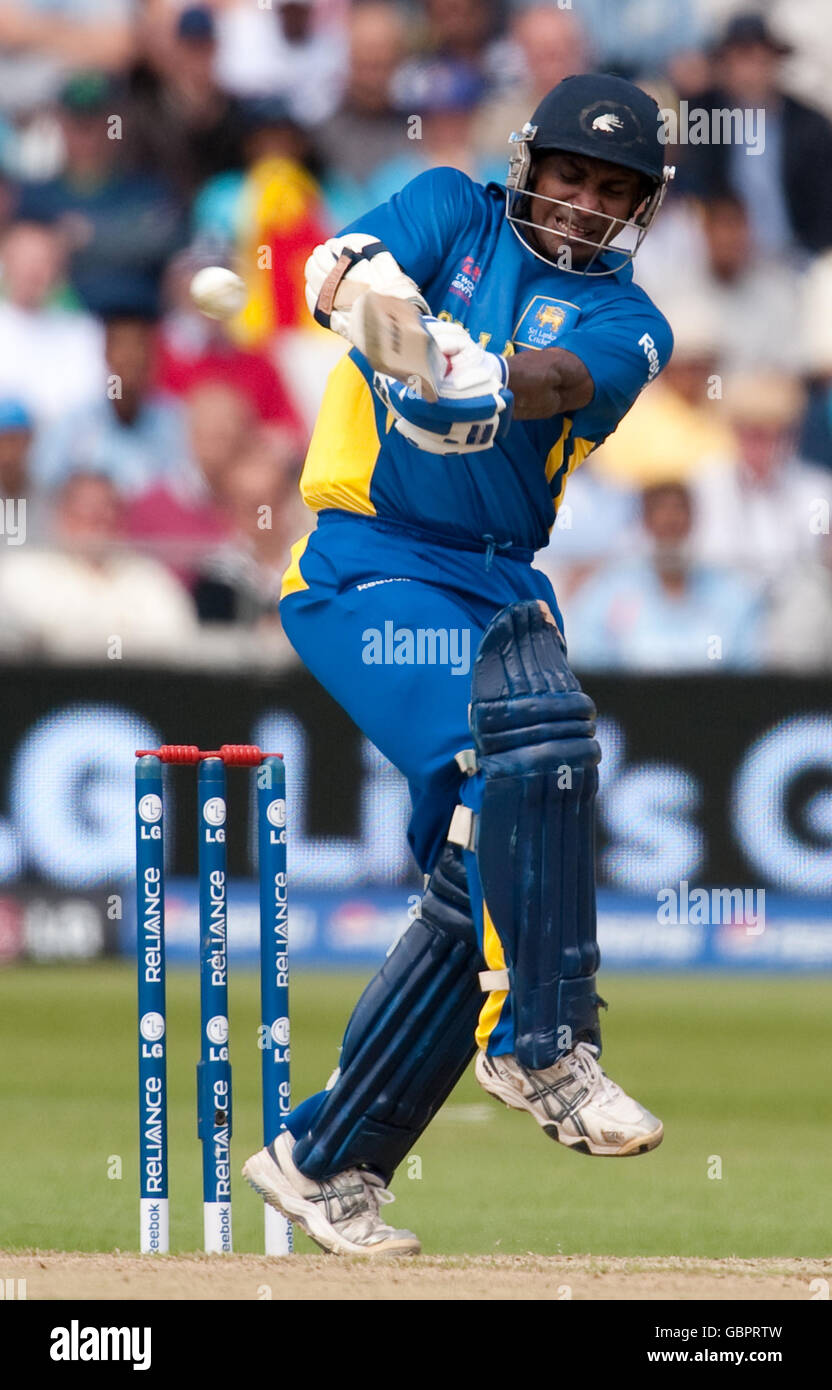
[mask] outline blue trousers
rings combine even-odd
[[[564,629],[554,592],[546,576],[531,567],[532,551],[440,544],[433,535],[407,526],[339,511],[323,511],[315,531],[293,548],[292,562],[284,577],[280,610],[284,631],[306,666],[369,739],[407,779],[413,808],[407,838],[422,873],[430,874],[445,841],[454,807],[460,802],[478,811],[482,794],[481,774],[466,778],[454,761],[456,753],[472,744],[468,718],[473,663],[483,631],[496,612],[515,601],[543,599]],[[512,1052],[510,1001],[498,1000],[486,1032],[489,1052]],[[489,962],[481,892],[473,854],[465,855],[474,918],[485,957]],[[303,1102],[287,1119],[287,1127],[296,1135],[306,1131],[321,1095]]]

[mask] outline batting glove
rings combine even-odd
[[[437,402],[429,402],[415,389],[379,372],[374,373],[374,389],[395,418],[395,428],[413,445],[430,453],[450,455],[481,451],[493,447],[496,440],[505,436],[511,423],[514,398],[508,387],[508,364],[505,358],[481,349],[462,326],[425,316],[422,321],[444,355],[447,363],[445,375],[438,385],[439,393]]]
[[[367,290],[374,290],[382,294],[413,302],[426,313],[430,311],[416,283],[406,275],[382,242],[370,234],[351,233],[343,237],[330,239],[315,248],[305,265],[305,296],[310,312],[317,322],[351,341],[350,326],[350,310],[355,300]]]

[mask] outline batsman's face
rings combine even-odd
[[[573,264],[579,265],[592,258],[598,242],[610,243],[643,202],[643,184],[639,174],[603,160],[565,153],[553,152],[539,157],[535,165],[529,216],[542,229],[535,232],[542,253],[555,259],[563,246],[569,247]]]

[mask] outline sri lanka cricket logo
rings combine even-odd
[[[555,333],[565,319],[565,311],[553,304],[544,304],[537,312],[535,316],[535,322],[542,327],[550,325]]]
[[[580,315],[579,307],[567,301],[560,301],[544,296],[536,295],[527,306],[520,318],[512,337],[516,345],[542,349],[552,345],[561,331],[573,327]]]

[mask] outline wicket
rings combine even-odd
[[[223,745],[217,752],[203,752],[193,745],[165,745],[155,750],[137,750],[135,772],[140,1135],[140,1240],[142,1254],[169,1252],[164,905],[164,815],[163,764],[197,765],[198,792],[201,1056],[197,1066],[197,1117],[203,1157],[204,1250],[216,1253],[232,1252],[230,1145],[232,1126],[232,1087],[229,1054],[227,941],[226,766],[256,767],[260,922],[260,983],[261,1017],[258,1040],[262,1056],[262,1103],[264,1144],[272,1141],[290,1107],[286,823],[285,769],[281,758],[249,745]],[[265,1210],[265,1254],[282,1255],[291,1253],[291,1224],[268,1206]]]

